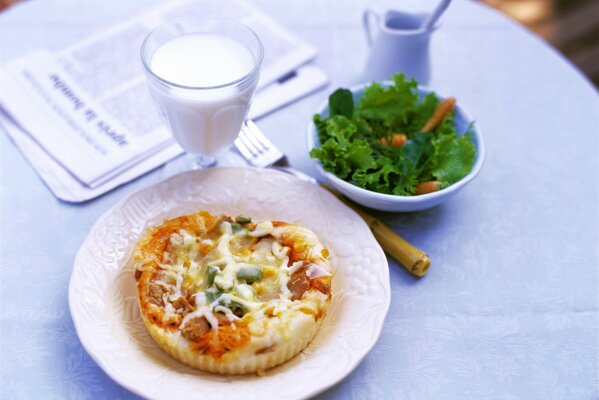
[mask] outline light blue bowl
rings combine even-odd
[[[455,195],[477,176],[482,166],[485,155],[484,144],[476,123],[471,129],[473,133],[472,140],[476,149],[476,155],[472,171],[459,181],[442,190],[427,194],[415,196],[402,196],[379,193],[361,188],[339,178],[335,175],[323,169],[319,160],[314,159],[320,172],[335,189],[357,203],[370,208],[384,211],[401,212],[410,212],[424,210],[440,204]],[[458,132],[463,133],[468,129],[469,125],[473,120],[456,104],[455,113],[455,122]],[[320,146],[317,129],[312,121],[308,128],[308,148],[311,149]],[[369,84],[356,85],[350,89],[353,94],[355,104]],[[316,111],[324,117],[328,116],[328,100]],[[420,86],[417,91],[424,96],[433,90]],[[388,85],[392,82],[384,82],[383,85]],[[437,93],[437,98],[444,98]]]

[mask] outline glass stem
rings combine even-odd
[[[193,156],[194,160],[194,164],[192,169],[196,170],[197,169],[204,169],[215,165],[216,163],[216,157],[211,155],[204,155],[196,154],[194,155]]]
[[[206,168],[211,167],[216,164],[216,158],[217,157],[208,155],[200,154],[194,154],[193,157],[194,162],[193,165],[192,169],[202,169]]]

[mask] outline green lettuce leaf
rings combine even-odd
[[[366,88],[356,107],[348,89],[339,89],[329,97],[330,116],[325,118],[315,114],[314,119],[321,145],[311,150],[310,156],[320,160],[324,169],[360,187],[377,192],[405,196],[414,194],[419,183],[434,180],[438,181],[445,187],[461,179],[471,170],[476,152],[469,133],[460,136],[455,127],[453,112],[449,114],[433,132],[422,133],[421,129],[440,103],[434,93],[420,98],[416,92],[417,85],[414,80],[407,81],[403,75],[395,75],[391,86],[386,88],[376,83]],[[399,132],[406,134],[409,140],[402,146],[395,148],[380,142],[383,137],[390,143],[392,135]]]
[[[431,174],[440,182],[445,185],[449,185],[458,181],[468,174],[472,168],[476,153],[475,148],[469,136],[465,135],[460,136],[453,133],[452,134],[440,135],[434,142],[435,152]]]
[[[347,89],[340,88],[335,91],[329,98],[329,114],[331,117],[337,115],[341,115],[347,118],[351,119],[353,115],[354,104],[353,103],[353,96],[351,91]]]
[[[417,103],[419,99],[417,92],[417,83],[414,79],[406,81],[405,76],[401,74],[393,77],[394,84],[385,89],[381,84],[375,83],[365,89],[357,107],[356,113],[359,117],[383,121],[388,128],[398,129],[407,124],[410,113]]]

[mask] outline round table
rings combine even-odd
[[[454,1],[432,40],[432,89],[454,96],[475,119],[485,139],[487,158],[480,176],[460,194],[441,206],[416,214],[376,214],[398,232],[432,256],[432,267],[425,279],[415,279],[390,259],[392,304],[379,342],[351,375],[322,394],[322,398],[481,399],[594,399],[599,397],[598,381],[599,161],[599,97],[596,90],[570,63],[528,31],[486,7],[471,1]],[[123,197],[160,179],[158,170],[87,203],[75,206],[55,199],[5,134],[0,136],[1,150],[0,382],[1,398],[137,398],[111,380],[87,354],[76,336],[67,305],[67,289],[74,256],[95,220]],[[258,125],[288,156],[294,166],[316,177],[317,172],[307,153],[305,130],[314,110],[334,88],[359,83],[368,49],[361,26],[361,11],[370,6],[425,10],[435,2],[327,1],[322,2],[259,0],[252,2],[320,51],[316,62],[331,78],[330,86],[258,121]],[[51,0],[23,2],[0,15],[0,43],[3,63],[40,47],[56,48],[152,5],[155,1],[111,1],[99,3]]]

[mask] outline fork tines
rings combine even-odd
[[[252,121],[248,120],[243,125],[239,135],[235,142],[236,147],[242,155],[251,165],[262,168],[270,166],[284,158],[283,154],[260,130]]]

